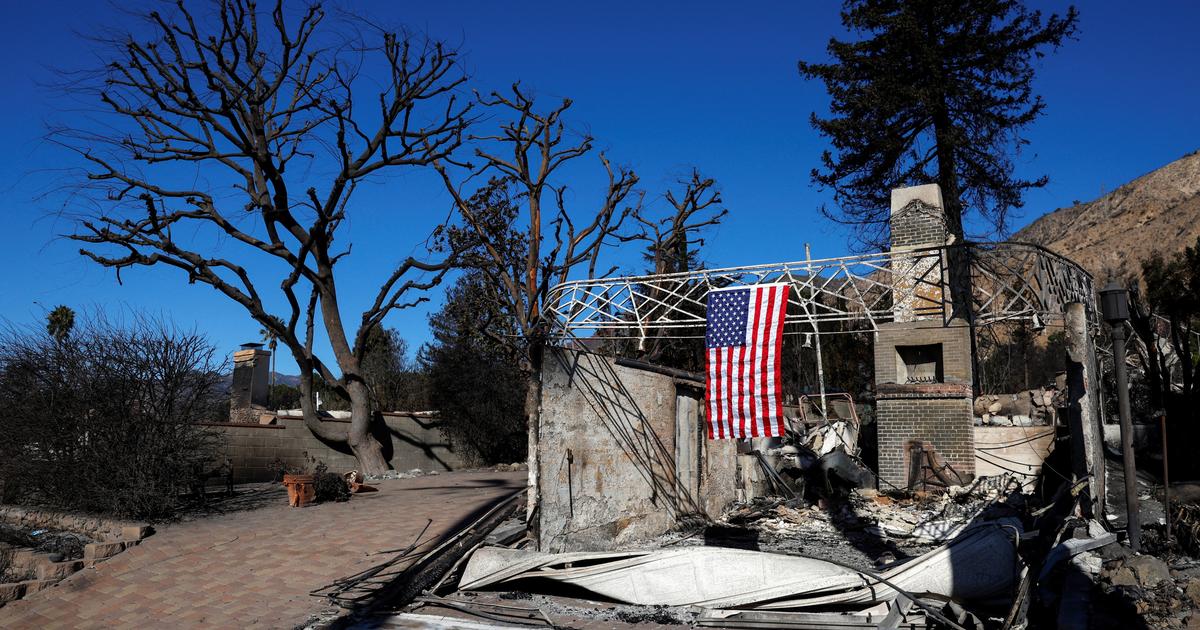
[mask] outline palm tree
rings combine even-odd
[[[69,336],[74,325],[75,319],[75,312],[70,308],[64,305],[59,305],[52,310],[47,316],[47,331],[59,344],[63,343]]]
[[[270,407],[273,401],[276,372],[275,370],[276,364],[276,355],[277,337],[275,333],[266,328],[261,328],[260,333],[263,340],[267,345],[271,353],[271,368],[269,377],[268,404]]]

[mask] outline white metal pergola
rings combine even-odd
[[[1069,259],[1036,245],[1006,242],[963,244],[815,260],[703,270],[673,274],[619,277],[565,282],[551,289],[548,313],[551,342],[568,343],[597,336],[607,340],[661,338],[703,338],[705,333],[705,298],[712,289],[786,282],[792,286],[785,323],[785,334],[822,334],[822,322],[861,322],[870,330],[900,318],[940,320],[944,326],[970,325],[981,327],[1007,321],[1045,322],[1059,317],[1069,302],[1085,303],[1091,323],[1096,324],[1093,277]],[[970,322],[951,318],[950,261],[968,260],[971,274]]]

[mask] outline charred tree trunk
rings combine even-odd
[[[351,417],[348,429],[341,429],[338,423],[327,423],[322,420],[314,399],[314,375],[311,364],[302,355],[296,357],[301,369],[300,389],[301,393],[300,402],[306,427],[321,440],[348,445],[357,460],[361,472],[368,475],[380,475],[388,471],[388,462],[384,459],[382,444],[370,433],[375,416],[371,408],[369,390],[361,379],[351,381],[345,391],[351,402]]]
[[[346,439],[347,444],[355,456],[363,474],[380,476],[388,470],[388,462],[384,459],[382,444],[371,434],[371,427],[377,416],[372,410],[369,390],[364,381],[354,380],[347,388],[351,402],[351,419]]]
[[[542,370],[544,362],[545,349],[543,342],[539,341],[528,349],[529,361],[526,369],[527,387],[525,403],[525,413],[527,425],[528,447],[527,462],[528,472],[527,517],[527,527],[533,535],[533,540],[540,540],[538,522],[536,518],[540,499],[540,486],[539,482],[540,466],[540,425],[542,384]]]

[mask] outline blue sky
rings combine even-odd
[[[703,258],[711,265],[751,264],[802,258],[805,241],[820,258],[847,254],[849,232],[822,219],[817,209],[830,197],[810,184],[808,174],[826,145],[807,124],[809,112],[827,107],[823,86],[801,80],[795,68],[797,59],[823,59],[826,40],[843,35],[834,2],[627,2],[581,3],[442,0],[438,2],[357,2],[354,9],[386,24],[403,24],[461,47],[474,87],[499,90],[518,79],[544,99],[572,97],[571,120],[577,129],[589,131],[614,161],[634,167],[653,204],[673,178],[694,165],[719,181],[730,217],[711,237]],[[6,87],[0,106],[0,140],[5,158],[0,166],[6,228],[0,236],[0,264],[5,268],[0,317],[16,323],[41,321],[45,309],[59,304],[117,312],[146,311],[206,332],[223,352],[257,336],[258,328],[239,307],[202,285],[186,285],[173,269],[126,272],[119,286],[113,273],[78,257],[76,244],[56,238],[72,226],[55,216],[57,171],[70,157],[43,140],[45,124],[77,120],[59,95],[41,86],[55,79],[52,69],[95,65],[94,46],[81,35],[128,22],[129,16],[101,2],[7,3],[0,41],[0,83]],[[1079,38],[1040,63],[1038,90],[1048,103],[1047,114],[1026,133],[1031,145],[1017,159],[1019,175],[1050,175],[1049,187],[1029,193],[1018,228],[1046,211],[1089,198],[1200,148],[1200,40],[1193,31],[1200,22],[1200,2],[1082,3]],[[411,174],[374,183],[357,198],[362,207],[344,237],[355,243],[340,292],[350,313],[361,310],[383,272],[414,249],[448,205],[427,176]],[[397,314],[388,321],[416,346],[428,339],[426,316],[441,298],[439,289],[428,305]],[[594,196],[594,169],[580,167],[573,200],[586,206]],[[618,253],[614,259],[637,271],[632,253]],[[1037,2],[1044,11],[1063,11],[1066,2]]]

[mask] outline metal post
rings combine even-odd
[[[1172,521],[1170,503],[1168,452],[1167,425],[1167,418],[1164,412],[1160,418],[1160,422],[1162,442],[1163,475],[1164,497],[1164,509],[1166,517],[1166,538],[1168,545],[1172,537]]]
[[[1126,496],[1127,530],[1130,547],[1135,551],[1140,551],[1140,514],[1136,486],[1136,467],[1133,446],[1133,432],[1128,394],[1127,373],[1125,355],[1125,332],[1123,323],[1111,326],[1114,346],[1114,363],[1120,421]]]
[[[823,420],[828,421],[828,416],[826,404],[826,400],[821,343],[821,335],[817,323],[813,320],[814,335],[816,339],[815,349],[820,400],[820,404]],[[805,243],[805,258],[807,263],[811,261],[810,247],[808,243]]]

